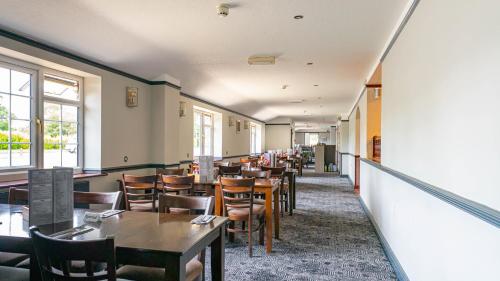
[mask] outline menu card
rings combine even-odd
[[[28,171],[29,207],[29,225],[39,225],[63,222],[72,220],[74,208],[73,203],[73,168],[55,168],[53,169],[33,169]]]
[[[214,180],[214,165],[213,167],[214,157],[212,156],[200,156],[199,159],[199,172],[200,182],[202,183],[206,183],[213,182]]]

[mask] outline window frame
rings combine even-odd
[[[0,167],[0,176],[5,176],[25,172],[29,169],[36,168],[42,169],[44,166],[43,160],[44,146],[43,138],[44,114],[43,109],[44,101],[48,99],[44,97],[43,81],[46,74],[74,80],[78,81],[79,85],[79,94],[80,98],[78,108],[78,124],[77,128],[78,132],[78,166],[73,168],[75,173],[82,173],[84,165],[84,102],[85,98],[84,91],[84,78],[80,76],[50,68],[40,65],[24,61],[20,59],[0,54],[0,66],[27,73],[32,74],[31,87],[32,94],[31,97],[31,108],[30,117],[31,123],[30,127],[31,131],[30,137],[31,141],[30,154],[30,166]],[[53,101],[60,100],[61,104],[74,105],[71,100],[61,99],[53,97],[48,98]]]
[[[257,154],[257,125],[252,123],[250,123],[250,154],[252,155]],[[253,129],[253,134],[252,132]]]
[[[200,114],[201,118],[200,129],[200,155],[196,155],[195,153],[194,144],[193,145],[193,157],[206,156],[213,156],[214,154],[214,121],[215,117],[213,113],[211,112],[206,111],[198,109],[193,109],[193,137],[194,135],[194,130],[195,118],[196,114]],[[211,153],[210,155],[206,155],[205,150],[205,142],[206,140],[204,130],[205,127],[210,127],[210,147]],[[207,126],[204,121],[204,115],[209,116],[210,116],[211,122],[210,126]]]
[[[38,140],[37,136],[38,132],[37,105],[39,93],[38,89],[39,81],[39,71],[27,65],[24,64],[5,56],[0,56],[0,66],[4,68],[29,74],[31,75],[30,86],[31,95],[30,96],[31,101],[30,102],[30,164],[27,166],[18,166],[0,167],[0,173],[5,173],[23,171],[37,167],[37,156]],[[10,165],[12,162],[12,149],[9,149],[10,157]],[[9,102],[11,105],[12,90],[10,89],[9,98]],[[11,118],[11,108],[9,108],[9,121]],[[9,135],[11,132],[11,122],[9,122]],[[12,145],[12,139],[8,144]]]
[[[58,104],[70,106],[76,106],[78,110],[77,123],[77,149],[78,153],[77,158],[77,166],[73,168],[76,173],[83,171],[84,159],[83,160],[84,136],[84,104],[83,77],[78,76],[48,68],[43,68],[40,74],[42,83],[41,87],[41,92],[39,104],[39,117],[41,121],[42,127],[40,131],[39,140],[41,144],[39,151],[39,167],[44,168],[44,131],[45,127],[44,104],[46,101]],[[79,85],[78,89],[79,101],[75,101],[67,99],[49,96],[44,95],[44,79],[46,75],[50,75],[77,81]]]

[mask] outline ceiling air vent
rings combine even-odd
[[[274,65],[275,63],[275,56],[252,56],[248,58],[248,64],[251,65]]]

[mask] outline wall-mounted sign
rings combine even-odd
[[[134,87],[127,87],[126,98],[126,105],[129,107],[137,107],[138,105],[138,88]]]

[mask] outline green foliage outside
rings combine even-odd
[[[60,149],[61,145],[59,144],[60,140],[60,122],[47,122],[47,124],[45,127],[45,136],[44,149],[48,150],[53,149]],[[62,123],[62,135],[73,135],[77,133],[76,125],[74,126],[70,123]],[[8,146],[9,138],[8,134],[4,133],[0,133],[0,150],[8,150]],[[11,142],[25,142],[29,143],[31,141],[29,139],[17,134],[11,134],[12,139]],[[4,119],[0,119],[0,131],[6,132],[9,128],[8,124],[8,120]],[[29,149],[29,144],[12,144],[12,150],[23,149]],[[6,107],[0,105],[0,118],[8,118],[8,111]],[[53,119],[57,119],[57,115],[50,118]],[[11,118],[16,118],[13,114]]]

